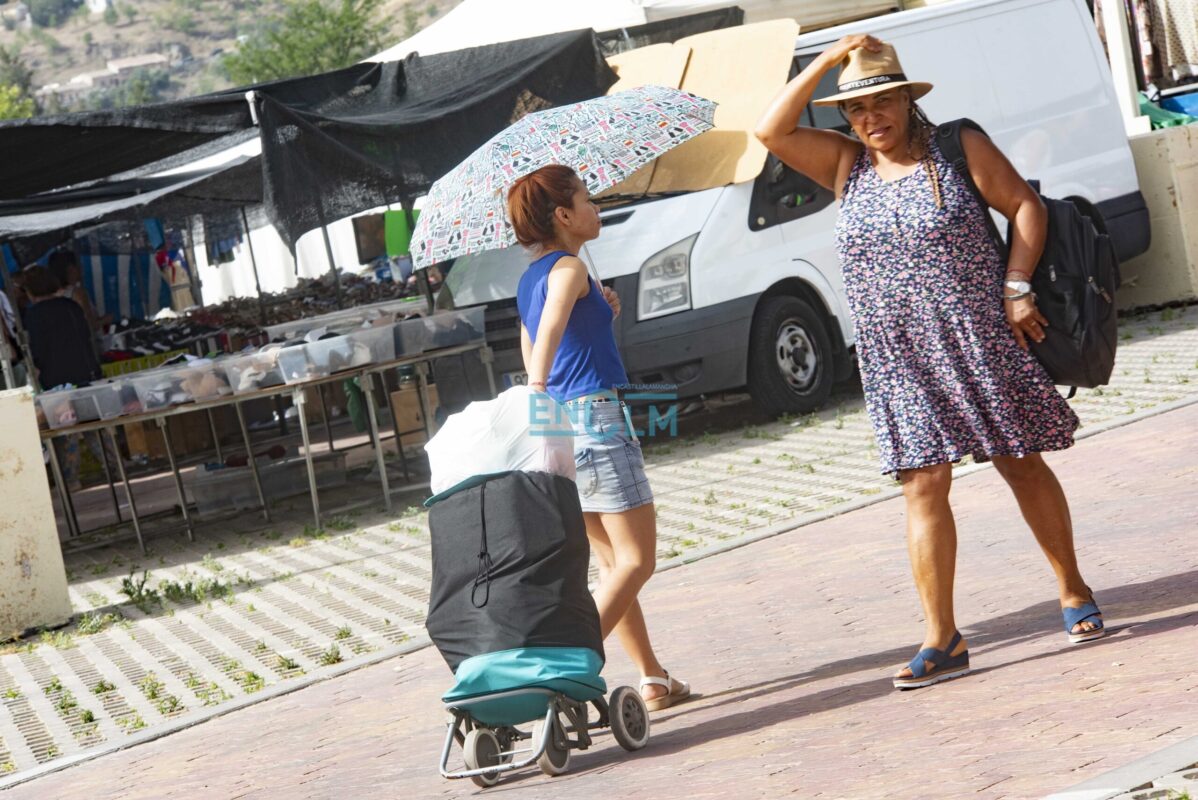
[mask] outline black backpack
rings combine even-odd
[[[1099,231],[1092,220],[1082,214],[1073,202],[1040,196],[1048,212],[1048,227],[1044,249],[1031,280],[1039,310],[1049,322],[1043,343],[1029,342],[1030,349],[1057,385],[1073,386],[1072,396],[1077,387],[1092,388],[1108,383],[1114,367],[1117,343],[1117,316],[1113,295],[1120,284],[1119,265],[1113,244],[1104,231]],[[961,127],[970,127],[985,135],[985,131],[970,119],[961,119],[937,126],[937,141],[941,150],[982,206],[987,226],[999,252],[1005,262],[1008,250],[969,171],[961,140]]]

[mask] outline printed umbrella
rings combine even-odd
[[[529,114],[502,131],[431,187],[412,237],[411,248],[414,266],[419,268],[462,255],[509,246],[517,242],[505,210],[508,189],[520,177],[552,163],[573,167],[593,195],[617,184],[666,151],[712,128],[716,103],[680,90],[658,86],[645,86],[578,103]]]

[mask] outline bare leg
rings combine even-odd
[[[930,647],[942,650],[948,645],[957,629],[954,616],[953,595],[957,541],[955,523],[948,500],[952,482],[951,465],[946,463],[924,468],[902,471],[900,478],[906,500],[908,549],[914,577],[925,616],[925,637],[920,649]],[[905,666],[895,677],[910,677],[911,671]],[[968,645],[963,639],[953,654],[961,653]]]
[[[1071,519],[1066,497],[1055,475],[1039,453],[1020,458],[999,456],[993,457],[994,465],[1013,491],[1023,516],[1048,559],[1058,581],[1060,602],[1062,606],[1078,607],[1090,601],[1090,593],[1079,571],[1074,548]],[[1074,634],[1096,629],[1096,625],[1090,621],[1085,621],[1073,627]]]
[[[588,535],[599,566],[600,584],[594,596],[599,610],[602,635],[605,639],[614,632],[642,676],[664,676],[665,671],[653,651],[643,613],[636,595],[655,569],[656,529],[653,508],[651,504],[618,514],[584,513]],[[649,686],[641,691],[647,700],[667,693],[666,687]]]

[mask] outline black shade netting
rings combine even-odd
[[[682,38],[707,32],[742,25],[744,21],[744,12],[740,7],[733,6],[695,14],[656,21],[626,28],[607,31],[597,34],[603,54],[609,56],[630,50],[655,44],[672,43]]]
[[[432,505],[429,515],[432,549],[432,582],[426,630],[454,673],[462,661],[474,656],[525,647],[585,647],[603,655],[599,616],[588,586],[589,546],[575,482],[549,473],[512,472],[460,491]]]
[[[264,94],[259,106],[265,203],[275,227],[289,246],[302,234],[334,220],[389,203],[410,202],[499,131],[529,112],[601,96],[618,77],[602,57],[593,31],[584,30],[486,46],[378,65],[380,72],[370,91],[361,91],[315,111],[290,106]]]

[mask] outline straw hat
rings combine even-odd
[[[832,106],[842,101],[903,86],[910,86],[912,99],[918,99],[932,90],[932,83],[909,81],[901,67],[894,46],[885,42],[878,53],[864,48],[853,49],[842,63],[838,81],[838,94],[813,101],[815,105]]]

